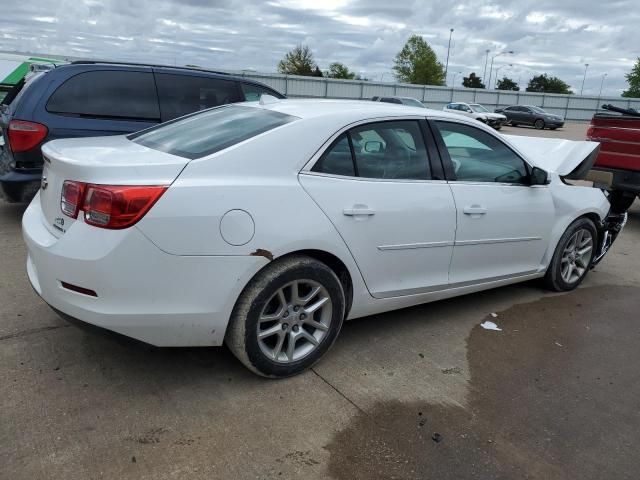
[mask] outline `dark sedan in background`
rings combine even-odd
[[[564,123],[564,119],[557,115],[546,112],[540,107],[524,105],[525,106],[509,106],[505,108],[500,108],[495,110],[496,113],[501,113],[507,117],[507,121],[511,126],[526,125],[534,126],[537,129],[541,129],[548,128],[552,130],[563,127]]]

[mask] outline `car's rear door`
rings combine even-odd
[[[529,166],[496,135],[471,125],[457,122],[439,120],[434,122],[438,142],[444,161],[451,164],[454,175],[449,179],[457,209],[457,227],[449,277],[452,286],[477,283],[530,274],[540,270],[544,254],[548,247],[555,216],[555,206],[548,186],[531,186],[529,180]]]
[[[379,298],[406,295],[446,288],[455,232],[455,207],[450,187],[444,180],[435,145],[424,120],[406,119],[363,123],[340,134],[326,150],[320,154],[312,169],[303,171],[299,177],[301,184],[332,222],[348,246],[372,295]]]
[[[160,104],[161,116],[163,122],[201,110],[226,104],[243,101],[244,99],[237,82],[231,79],[222,78],[203,72],[194,71],[180,72],[170,69],[155,68],[154,73],[158,90],[158,95]]]

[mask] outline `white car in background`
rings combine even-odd
[[[332,345],[346,320],[541,277],[553,291],[576,289],[594,263],[600,260],[623,225],[624,217],[609,215],[609,204],[601,189],[566,184],[562,178],[579,176],[594,160],[598,143],[497,135],[491,128],[459,115],[369,101],[278,100],[264,95],[260,101],[209,109],[126,136],[54,140],[44,145],[45,168],[41,188],[23,216],[23,233],[28,248],[27,273],[36,292],[60,314],[160,346],[206,346],[226,344],[250,370],[267,377],[291,376],[315,364]]]
[[[482,105],[475,103],[453,102],[443,107],[444,111],[466,116],[480,121],[498,130],[506,123],[507,117],[503,114],[491,112]]]

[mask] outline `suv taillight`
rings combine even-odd
[[[72,218],[76,218],[80,210],[84,212],[84,219],[87,224],[108,229],[122,229],[130,227],[139,221],[157,201],[166,190],[168,186],[128,186],[87,184],[66,180],[63,185],[61,204],[63,212]]]
[[[37,146],[45,139],[48,134],[47,126],[34,122],[19,120],[11,120],[8,125],[7,134],[11,151],[15,153],[28,151]]]

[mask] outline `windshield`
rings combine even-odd
[[[474,112],[490,112],[486,108],[479,104],[470,104],[470,106]]]
[[[297,119],[296,117],[265,109],[252,107],[228,105],[195,113],[128,136],[130,140],[150,148],[191,159],[196,159],[219,151]]]
[[[528,108],[531,108],[534,112],[546,114],[547,112],[540,108],[535,106],[532,106]]]
[[[418,107],[425,108],[423,104],[419,101],[417,99],[411,98],[404,98],[402,99],[404,104],[410,106],[414,106]]]

